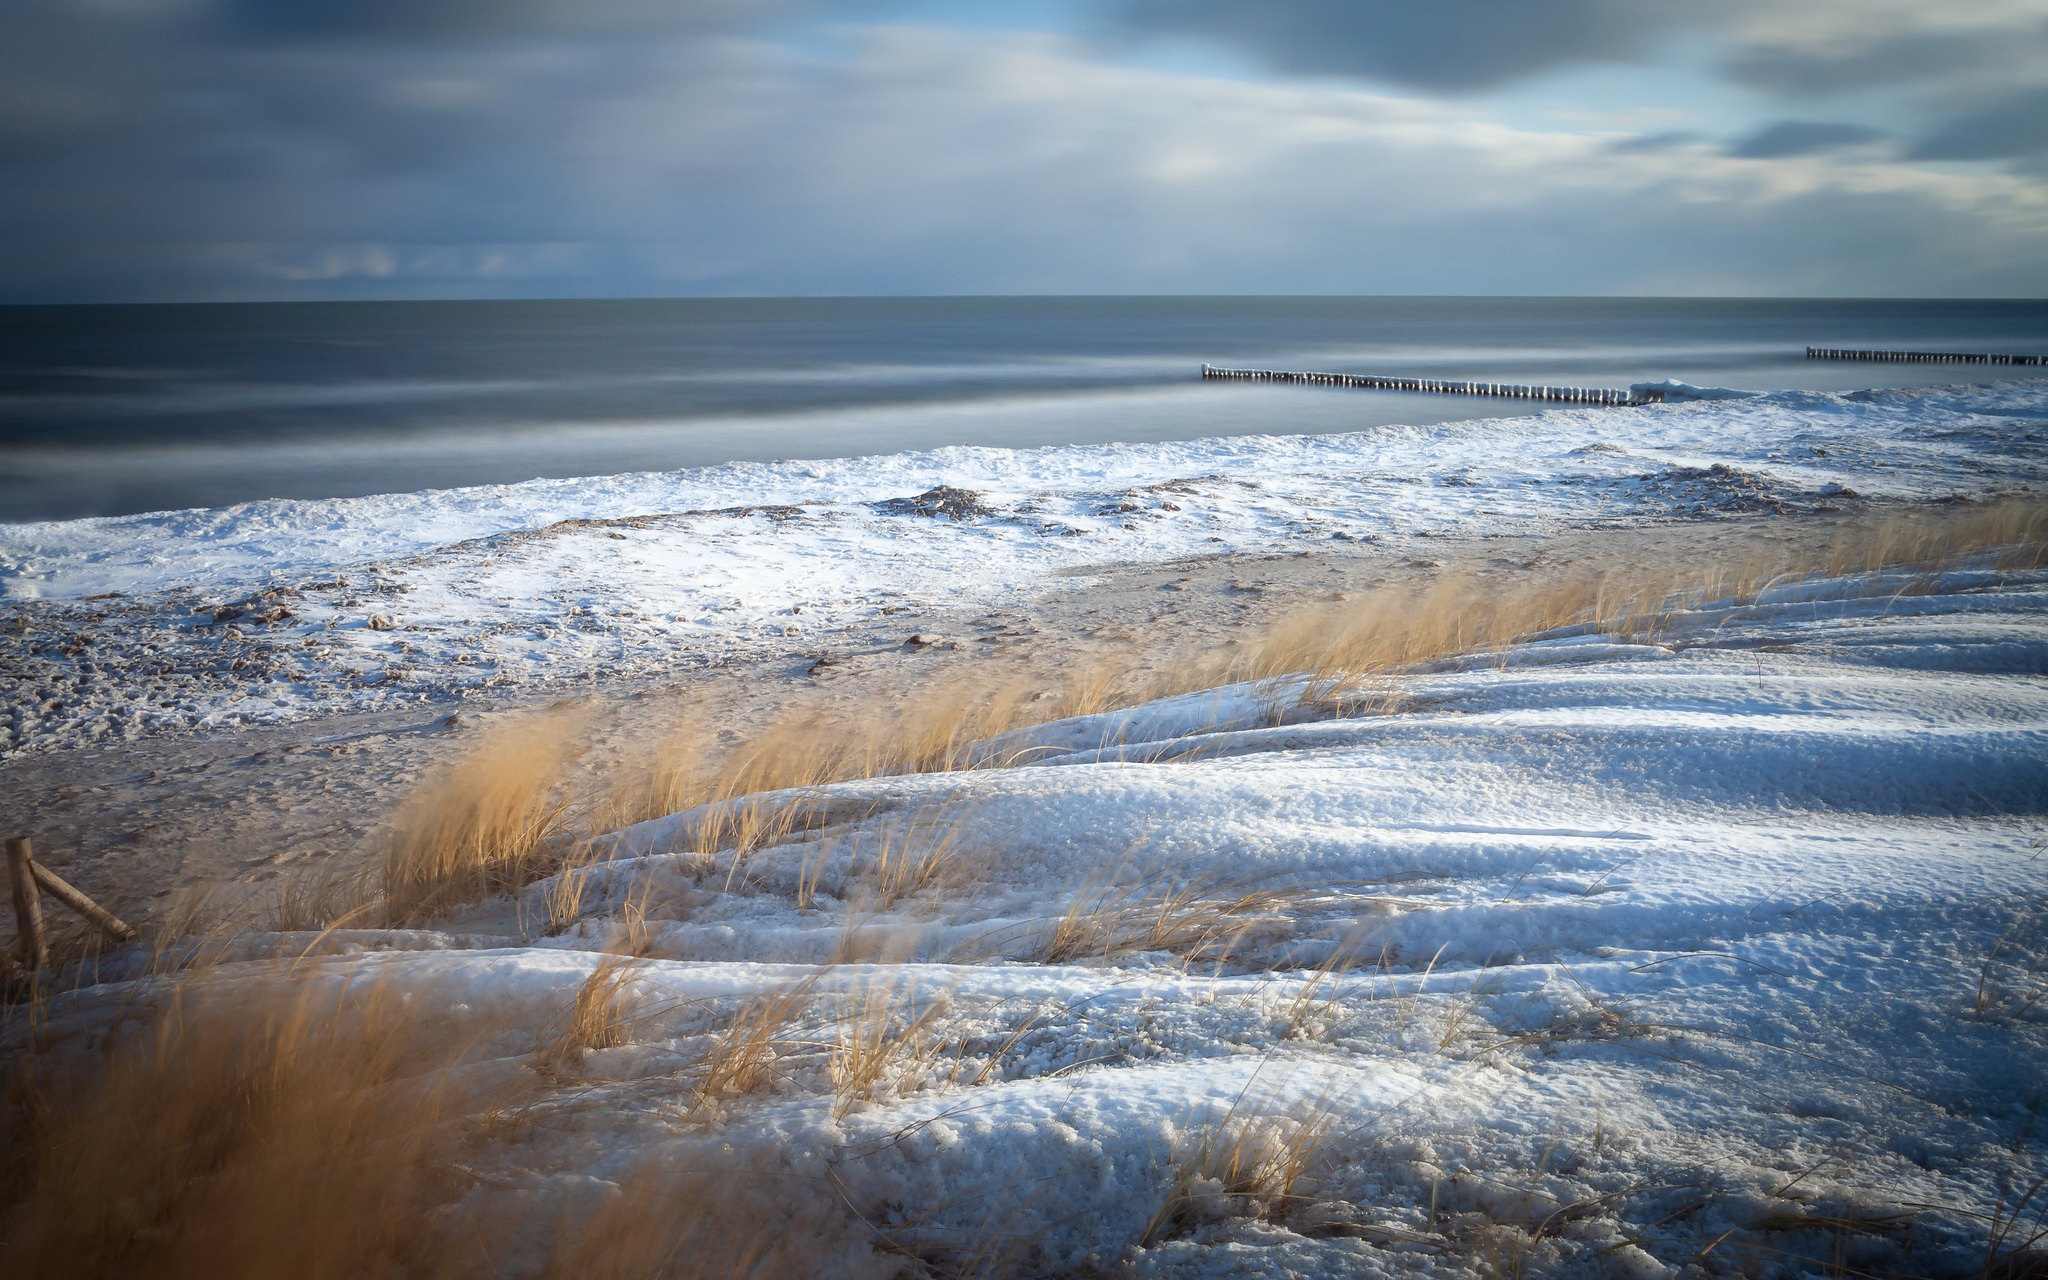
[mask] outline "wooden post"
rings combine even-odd
[[[30,840],[26,837],[10,838],[6,846],[9,876],[16,924],[18,952],[22,966],[31,969],[43,968],[48,962],[48,948],[43,926],[39,896],[34,875]]]
[[[131,940],[138,934],[135,929],[106,910],[44,865],[31,859],[32,873],[39,886],[96,927],[119,941]]]

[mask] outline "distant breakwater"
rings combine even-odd
[[[1868,350],[1809,347],[1805,350],[1807,358],[1814,360],[1921,363],[1952,363],[2020,366],[2040,366],[2048,362],[2048,356],[2022,355]]]
[[[1304,383],[1312,385],[1501,397],[1565,403],[1619,406],[1631,406],[1663,401],[1661,393],[1597,388],[1583,388],[1348,374],[1225,368],[1202,364],[1202,378]]]

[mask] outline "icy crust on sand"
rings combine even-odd
[[[1271,723],[1297,682],[1231,689],[1030,730],[1040,764],[846,784],[810,798],[848,816],[746,860],[688,854],[689,813],[626,829],[585,877],[582,920],[538,937],[552,881],[424,930],[321,937],[320,982],[389,983],[496,1035],[504,1067],[519,1071],[611,946],[635,947],[632,1042],[583,1056],[561,1104],[485,1166],[465,1213],[546,1221],[648,1157],[759,1178],[772,1221],[823,1222],[852,1206],[830,1275],[923,1274],[886,1250],[914,1250],[937,1274],[980,1253],[1001,1252],[1021,1275],[1388,1276],[1496,1274],[1503,1256],[1530,1275],[1979,1274],[2001,1258],[1988,1221],[2048,1171],[2041,1080],[2048,1077],[2048,926],[2041,833],[2048,800],[2048,575],[1950,575],[1916,596],[1880,576],[1809,585],[1758,606],[1678,618],[1658,646],[1551,639],[1403,680],[1406,712]],[[876,995],[900,1022],[940,1000],[938,1069],[906,1053],[865,1098],[835,1103],[831,1052],[790,1046],[772,1089],[703,1114],[675,1103],[709,1034],[749,995],[808,980],[819,1014],[802,1035],[828,1045]],[[1220,944],[1051,949],[1065,921],[1125,904],[1153,920],[1173,902],[1253,896]],[[966,824],[959,872],[889,905],[873,898],[872,840],[922,816]],[[1297,1133],[1316,1134],[1291,1195],[1227,1186],[1199,1156],[1225,1140]],[[303,938],[252,937],[212,981],[255,981]],[[58,1011],[42,1034],[91,1044],[90,993]]]
[[[115,519],[0,526],[0,667],[10,713],[0,749],[117,740],[156,728],[228,725],[350,705],[365,708],[440,700],[470,689],[652,672],[831,637],[901,607],[978,609],[1078,580],[1058,576],[1092,564],[1154,562],[1217,552],[1273,552],[1362,541],[1400,546],[1426,536],[1536,533],[1573,525],[1832,509],[1861,496],[1923,499],[2037,485],[2048,478],[2048,384],[1835,394],[1785,392],[1740,401],[1591,410],[1344,435],[1261,437],[1011,451],[977,448],[833,461],[762,464],[318,502],[277,502]]]

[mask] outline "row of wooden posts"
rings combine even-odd
[[[6,841],[7,866],[17,935],[17,962],[26,969],[40,969],[49,963],[49,947],[40,897],[44,892],[119,942],[134,939],[136,930],[104,908],[34,858],[30,839],[22,837]]]
[[[1865,350],[1807,347],[1807,359],[1821,360],[1922,363],[1951,363],[2026,366],[2039,366],[2048,361],[2048,357],[2027,355]]]
[[[1317,385],[1530,399],[1556,402],[1616,406],[1638,405],[1662,400],[1660,396],[1613,389],[1563,387],[1329,373],[1223,368],[1204,364],[1201,369],[1203,378],[1307,383]]]

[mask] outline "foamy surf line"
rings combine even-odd
[[[1267,553],[1341,542],[1536,533],[1591,524],[1837,509],[1858,496],[1921,500],[2037,487],[2048,479],[2048,384],[1847,393],[1780,392],[1741,400],[1591,409],[1324,436],[1271,436],[1013,450],[962,447],[867,458],[756,464],[323,501],[277,501],[121,518],[0,526],[10,745],[129,736],[159,724],[224,725],[352,706],[444,699],[470,689],[650,670],[812,642],[899,608],[986,608],[1065,582],[1076,568],[1227,552]]]
[[[1711,405],[1655,405],[1621,411],[1554,410],[1533,418],[1489,419],[1318,436],[1254,436],[1014,450],[963,446],[892,455],[757,463],[324,500],[276,500],[120,517],[0,524],[0,597],[17,600],[246,585],[281,575],[410,555],[469,539],[578,519],[608,519],[750,506],[851,506],[907,496],[939,484],[982,490],[1014,502],[1062,494],[1095,494],[1201,472],[1239,481],[1321,480],[1370,464],[1386,476],[1426,480],[1452,476],[1467,489],[1480,477],[1504,488],[1531,476],[1613,478],[1629,466],[1588,466],[1588,446],[1621,449],[1637,462],[1715,462],[1749,467],[1795,489],[1856,482],[1866,490],[1914,498],[1983,488],[1987,462],[2010,465],[2012,482],[2027,482],[2044,455],[2037,432],[2015,429],[2016,421],[2048,419],[2048,384],[2009,384],[1827,394],[1787,390]],[[1415,518],[1451,509],[1424,501],[1385,511],[1389,521],[1424,528]],[[1322,510],[1342,514],[1352,494],[1332,489]],[[1845,448],[1822,455],[1810,447],[1831,439]]]

